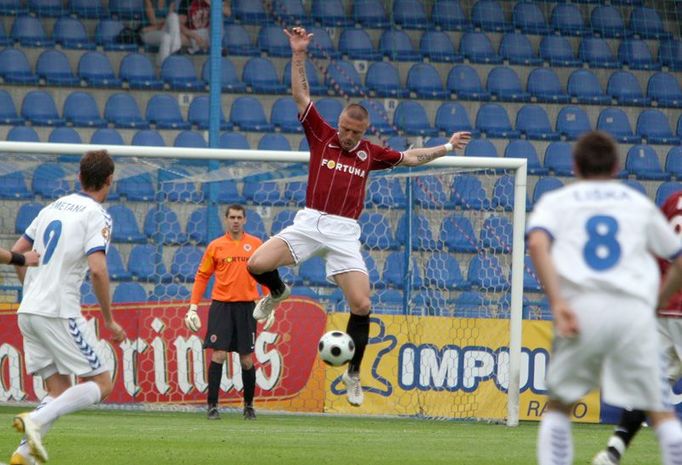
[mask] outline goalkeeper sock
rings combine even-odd
[[[207,402],[209,407],[217,405],[219,396],[219,392],[223,369],[223,364],[217,362],[211,361],[208,372],[208,391]]]
[[[277,269],[259,274],[255,274],[249,271],[252,277],[260,284],[266,287],[270,290],[271,296],[275,298],[279,297],[285,290],[285,285],[281,278]]]
[[[369,315],[358,315],[351,313],[347,325],[346,331],[355,343],[355,351],[353,357],[349,363],[348,372],[351,373],[355,373],[359,372],[361,363],[364,355],[365,349],[368,343],[369,335],[370,318]]]
[[[608,451],[620,459],[628,446],[641,427],[646,418],[645,412],[640,410],[625,410],[622,415],[618,425],[608,443]]]
[[[539,429],[537,451],[538,465],[571,465],[573,462],[573,448],[571,430],[571,425],[569,417],[563,413],[555,411],[548,411],[543,415]]]
[[[242,378],[244,393],[244,406],[252,406],[253,404],[254,395],[256,383],[256,371],[254,366],[247,370],[242,367]]]

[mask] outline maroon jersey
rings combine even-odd
[[[678,235],[682,238],[682,191],[678,191],[670,195],[662,205],[661,210],[668,219]],[[664,317],[682,318],[682,290],[673,296],[669,303],[662,309],[658,309],[658,316]],[[671,264],[667,261],[659,259],[659,265],[663,276]]]
[[[340,146],[337,131],[323,119],[311,101],[303,114],[299,115],[310,149],[310,160],[306,200],[306,207],[330,214],[357,219],[363,209],[367,178],[370,171],[394,167],[402,161],[403,154],[392,149],[373,144],[363,139],[350,151],[343,150]]]

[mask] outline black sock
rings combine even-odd
[[[209,407],[213,407],[217,405],[218,401],[221,378],[222,378],[223,364],[212,361],[209,366],[208,375],[208,393],[207,402]]]
[[[260,274],[256,274],[249,272],[254,279],[260,284],[266,286],[270,290],[272,297],[277,297],[284,292],[285,286],[284,282],[282,281],[277,269]]]
[[[644,421],[646,421],[646,415],[644,411],[640,410],[625,410],[621,416],[619,423],[614,433],[614,435],[620,438],[624,443],[627,448],[634,437],[641,428]],[[610,452],[620,459],[621,453],[614,447],[608,447],[609,452]]]
[[[244,404],[247,408],[253,405],[254,394],[256,383],[256,372],[255,367],[251,367],[251,368],[247,370],[242,367],[242,377],[244,397]]]
[[[351,313],[348,322],[346,331],[353,340],[355,345],[355,352],[353,357],[349,363],[348,371],[351,373],[359,372],[361,363],[364,355],[365,349],[368,343],[369,335],[369,327],[370,319],[369,315],[356,315]]]

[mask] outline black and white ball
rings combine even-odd
[[[349,362],[353,357],[355,350],[355,345],[352,339],[347,333],[339,331],[329,331],[320,338],[318,346],[318,351],[321,359],[327,364],[333,366],[340,366]]]

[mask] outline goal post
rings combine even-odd
[[[402,204],[392,191],[375,190],[367,200],[368,217],[359,220],[370,242],[362,250],[383,275],[373,280],[373,319],[380,327],[371,338],[363,369],[369,379],[366,391],[383,397],[367,413],[494,420],[513,426],[518,425],[521,383],[524,253],[526,197],[526,159],[445,156],[419,168],[373,172],[367,182],[395,180],[407,199]],[[181,317],[197,264],[189,258],[176,264],[176,257],[186,252],[188,258],[206,246],[190,232],[191,221],[205,222],[207,234],[215,237],[220,225],[211,225],[210,212],[195,216],[199,207],[224,208],[214,185],[199,195],[170,196],[162,184],[192,185],[192,192],[202,192],[202,184],[218,181],[234,181],[245,196],[248,184],[257,189],[271,184],[282,198],[274,200],[262,192],[247,197],[246,206],[268,220],[259,232],[266,237],[276,231],[277,213],[293,214],[302,204],[286,189],[306,181],[308,152],[300,152],[8,142],[0,142],[0,179],[15,167],[28,183],[41,164],[63,165],[69,185],[73,188],[78,165],[59,161],[61,156],[103,148],[117,158],[116,182],[144,173],[153,175],[156,192],[151,199],[130,201],[118,190],[119,199],[106,205],[126,205],[146,228],[150,210],[163,208],[180,219],[182,237],[165,241],[161,237],[171,229],[164,219],[149,224],[156,229],[147,236],[118,242],[123,264],[132,264],[135,244],[150,247],[167,271],[152,271],[152,277],[128,273],[115,287],[131,281],[140,285],[168,321],[141,312],[139,318],[149,320],[150,335],[128,343],[126,351],[108,346],[124,393],[112,401],[200,403],[204,400],[206,373],[199,340],[181,327]],[[283,275],[296,278],[302,287],[317,291],[322,318],[318,323],[300,315],[294,305],[284,310],[279,334],[266,334],[255,355],[263,367],[258,376],[258,398],[271,399],[273,409],[301,411],[354,412],[345,409],[339,371],[326,369],[314,355],[314,341],[305,349],[291,341],[281,351],[269,350],[288,337],[308,337],[330,327],[345,329],[344,303],[335,288],[306,275],[303,267]],[[471,175],[478,178],[487,203],[482,207],[453,200],[458,179]],[[448,244],[445,224],[457,215],[475,226],[469,238],[457,229],[472,247],[465,253]],[[25,201],[0,200],[0,208],[6,218],[1,232],[2,245],[7,247],[16,236],[11,219]],[[294,363],[309,363],[314,374],[299,382],[305,401],[285,384]],[[222,387],[236,403],[240,387],[238,362],[233,361],[225,370]],[[488,409],[475,390],[488,382],[490,391],[505,397]],[[161,283],[179,287],[167,299],[151,299]],[[29,400],[41,390],[35,383],[33,392],[5,394],[6,400]],[[157,371],[166,364],[175,366],[176,386]],[[462,263],[462,282],[451,281],[453,263]],[[398,268],[403,268],[396,284],[381,282]],[[510,226],[510,238],[502,228],[483,230],[496,221]],[[463,302],[473,293],[485,303],[472,307]],[[500,180],[509,181],[511,190],[496,190]],[[380,299],[399,292],[401,302]],[[373,214],[389,227],[366,220]],[[122,304],[122,312],[135,311],[134,305]],[[155,342],[165,330],[169,335],[165,342]],[[475,281],[474,261],[483,277]],[[498,326],[503,333],[481,335]],[[422,228],[436,239],[425,242]],[[0,347],[10,339],[0,331]],[[4,285],[13,283],[11,277],[3,274]],[[311,306],[310,295],[302,295],[302,301]],[[406,228],[399,238],[401,221]],[[374,399],[370,394],[365,402],[372,404]],[[52,200],[37,198],[43,205]],[[9,348],[0,354],[8,358]],[[495,196],[506,195],[499,203]],[[391,346],[385,336],[393,337]],[[160,175],[168,170],[173,176]]]

